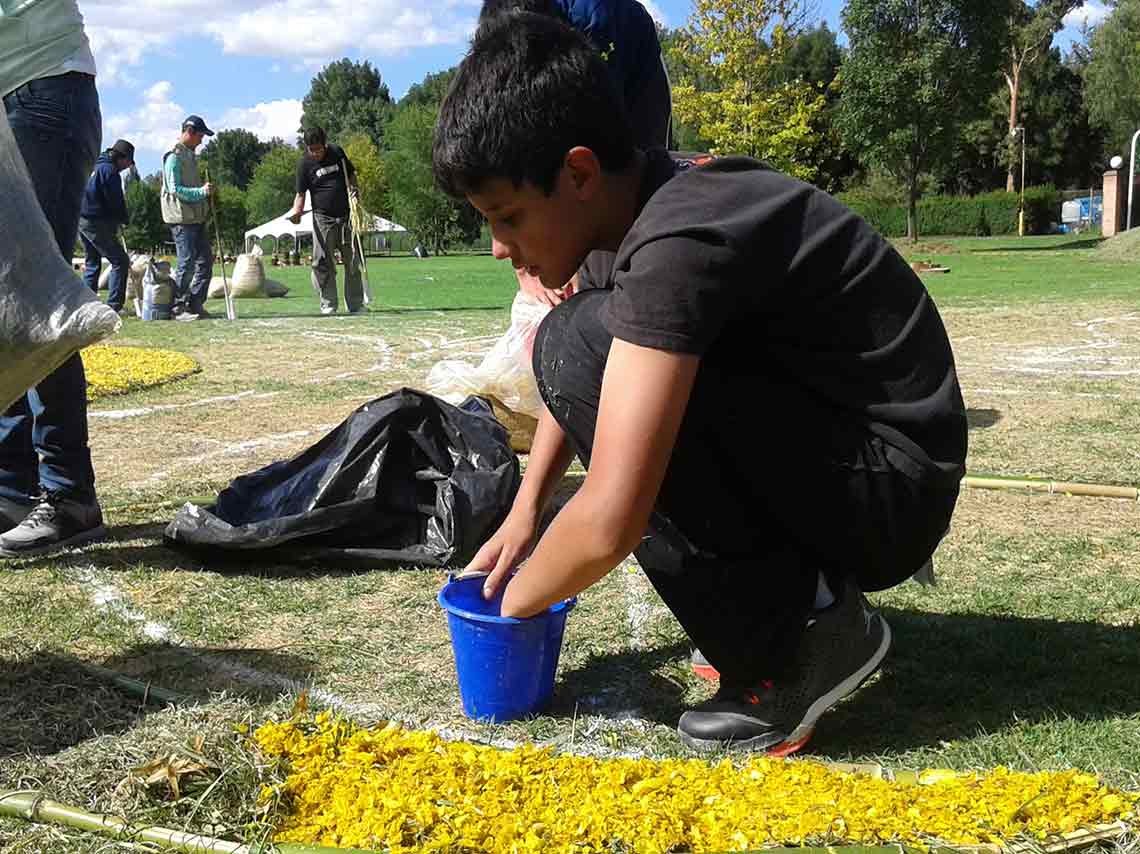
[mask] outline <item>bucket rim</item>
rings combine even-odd
[[[457,606],[447,600],[444,595],[451,587],[470,582],[482,583],[481,577],[469,577],[467,578],[449,580],[439,591],[437,595],[437,601],[441,608],[450,614],[475,622],[479,622],[506,625],[524,624],[540,620],[549,616],[556,615],[573,608],[577,600],[576,595],[551,606],[544,612],[525,618],[508,617],[477,613]]]

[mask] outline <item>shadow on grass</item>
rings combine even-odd
[[[981,732],[996,732],[1016,722],[1039,723],[1060,717],[1087,720],[1132,715],[1140,710],[1140,628],[1048,620],[963,614],[951,615],[890,610],[884,613],[894,633],[894,643],[880,676],[822,719],[811,745],[812,751],[832,755],[867,755],[938,746],[941,741],[975,738]]]
[[[242,307],[239,303],[237,322],[253,320],[315,319],[335,325],[338,319],[349,318],[357,320],[364,320],[370,315],[392,315],[470,312],[501,312],[510,310],[511,302],[506,302],[500,305],[419,307],[411,306],[399,306],[372,308],[362,314],[352,315],[342,311],[332,316],[322,315],[319,311],[273,312],[242,311]],[[195,321],[198,323],[227,322],[223,309],[220,314],[215,308],[211,307],[211,318]]]
[[[1003,414],[1000,410],[992,409],[972,409],[967,409],[967,415],[968,427],[970,430],[983,429],[987,429],[994,426],[1002,420]]]
[[[660,675],[657,671],[661,666],[683,659],[687,663],[693,647],[687,640],[652,649],[595,655],[577,669],[563,670],[548,715],[558,718],[569,718],[575,715],[601,715],[609,717],[639,717],[673,727],[685,707],[683,701],[684,685]]]
[[[80,660],[53,653],[34,653],[25,658],[0,658],[0,759],[28,754],[51,755],[94,737],[126,732],[147,714],[164,707],[158,697],[146,698],[86,669]],[[272,650],[194,648],[155,643],[135,647],[98,664],[103,668],[177,694],[190,701],[223,691],[267,703],[275,701],[291,679],[302,683],[315,668],[310,660]],[[254,675],[253,671],[277,674],[277,682]]]
[[[1090,249],[1095,248],[1103,242],[1105,238],[1091,238],[1044,246],[1040,245],[1009,246],[990,248],[971,249],[969,254],[982,254],[1016,252],[1048,252],[1079,249]]]

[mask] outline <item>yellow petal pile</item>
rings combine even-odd
[[[133,347],[98,345],[83,350],[81,354],[88,383],[87,400],[91,401],[105,396],[123,393],[149,387],[190,375],[198,371],[200,367],[196,361],[187,355],[167,350]]]
[[[393,724],[377,729],[362,729],[324,713],[312,720],[266,723],[254,733],[255,742],[265,756],[283,760],[284,781],[263,790],[265,800],[281,797],[285,814],[276,841],[382,849],[392,852],[602,852],[733,851],[773,845],[903,842],[965,844],[1000,842],[1025,833],[1040,838],[1079,827],[1131,819],[1138,798],[1101,786],[1094,776],[1078,772],[1016,773],[1000,767],[986,774],[928,773],[909,785],[838,771],[813,762],[752,758],[737,766],[727,760],[714,765],[700,760],[597,759],[563,754],[528,746],[507,750],[449,741],[429,732],[404,730]]]

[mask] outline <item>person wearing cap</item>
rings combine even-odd
[[[214,135],[200,115],[190,115],[183,121],[179,140],[163,157],[161,204],[163,219],[171,228],[177,252],[177,267],[175,274],[174,315],[188,319],[210,316],[204,306],[212,271],[212,250],[207,226],[209,197],[214,188],[201,180],[195,151],[205,137]]]
[[[53,231],[62,256],[69,261],[76,242],[84,186],[99,154],[102,121],[95,81],[96,67],[76,0],[24,0],[18,3],[0,2],[0,89],[6,115],[45,217]],[[89,449],[85,373],[80,355],[75,354],[0,415],[0,559],[36,555],[101,539],[106,536]]]
[[[117,235],[119,227],[129,222],[120,173],[134,165],[134,146],[128,141],[119,139],[96,160],[95,169],[88,180],[82,203],[79,224],[79,236],[85,251],[84,283],[96,293],[103,258],[107,258],[111,265],[107,304],[117,312],[123,310],[129,261],[126,251]]]

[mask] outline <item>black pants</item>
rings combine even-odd
[[[701,367],[645,540],[635,553],[653,585],[694,642],[722,675],[722,684],[780,677],[813,601],[820,570],[836,584],[851,576],[863,590],[883,589],[905,580],[926,561],[947,529],[958,492],[957,485],[931,486],[907,476],[888,463],[882,441],[858,422],[781,377],[734,379]],[[589,467],[603,374],[612,338],[600,320],[610,291],[588,289],[550,311],[536,335],[533,363],[541,395],[585,466]]]

